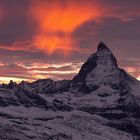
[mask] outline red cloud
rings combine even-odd
[[[92,4],[88,2],[84,3],[83,2],[79,4],[79,1],[66,1],[63,4],[59,1],[55,1],[53,0],[52,2],[40,1],[33,1],[33,3],[29,11],[34,20],[38,23],[38,32],[36,36],[34,37],[34,41],[36,45],[37,48],[47,51],[47,53],[51,54],[55,51],[61,49],[65,54],[69,52],[73,49],[73,44],[71,36],[71,34],[77,27],[86,22],[92,19],[94,19],[100,17],[103,13],[103,8],[99,10],[99,5],[95,2]],[[63,36],[60,36],[56,33],[60,32],[63,33]],[[53,35],[49,34],[53,33]]]

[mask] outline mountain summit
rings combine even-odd
[[[98,51],[103,50],[109,50],[109,49],[103,41],[101,41],[98,45],[97,49]]]
[[[98,58],[98,60],[97,65],[99,63],[105,66],[107,65],[105,64],[110,64],[117,68],[118,67],[117,64],[117,60],[116,59],[110,50],[107,46],[105,46],[107,45],[102,42],[100,42],[97,48],[97,50],[96,54]]]
[[[85,63],[84,63],[79,72],[78,75],[75,76],[72,81],[72,89],[77,89],[77,91],[90,92],[95,90],[101,86],[102,85],[108,85],[114,89],[125,89],[129,90],[130,88],[130,84],[138,82],[138,81],[128,74],[122,69],[119,68],[115,57],[111,51],[107,46],[107,45],[102,42],[100,42],[97,47],[97,51],[89,57]]]

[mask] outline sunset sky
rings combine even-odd
[[[66,79],[71,79],[76,74],[83,63],[91,53],[95,52],[98,42],[103,41],[108,45],[115,55],[117,57],[119,65],[136,78],[140,80],[140,0],[0,0],[0,83],[7,82],[11,79],[18,82],[22,80],[31,81],[38,79],[50,78],[55,80]]]

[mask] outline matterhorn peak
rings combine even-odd
[[[85,91],[90,91],[102,85],[107,85],[111,86],[115,85],[116,87],[121,83],[124,76],[128,77],[130,76],[125,76],[128,74],[124,74],[124,72],[118,67],[116,58],[115,57],[111,51],[104,42],[100,42],[97,47],[97,51],[89,57],[85,63],[84,63],[79,72],[78,75],[75,76],[73,80],[74,84],[73,83],[74,87],[80,87],[84,88]]]
[[[111,51],[107,46],[107,45],[102,42],[101,42],[98,44],[97,51],[94,55],[96,55],[98,57],[97,60],[97,66],[100,66],[98,65],[103,66],[104,66],[105,69],[111,68],[112,70],[112,67],[117,68],[118,67],[116,58],[115,57]]]
[[[110,50],[107,46],[103,41],[102,41],[98,44],[97,51],[105,50],[109,50],[110,52]]]
[[[97,51],[90,56],[87,61],[88,62],[90,61],[95,62],[96,60],[96,64],[97,66],[101,65],[105,67],[103,68],[110,68],[106,66],[110,65],[111,68],[112,66],[117,68],[118,67],[116,58],[115,57],[111,51],[106,44],[102,41],[98,44],[97,49]]]

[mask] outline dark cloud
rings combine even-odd
[[[131,41],[139,40],[140,32],[140,30],[138,30],[140,22],[140,17],[137,17],[131,20],[125,21],[120,20],[122,19],[110,17],[105,17],[107,18],[102,18],[101,17],[100,22],[95,22],[97,21],[92,20],[86,23],[85,23],[77,28],[73,34],[73,38],[76,40],[78,40],[80,44],[78,44],[82,47],[85,45],[90,44],[90,47],[94,41],[95,43],[97,39],[108,41],[121,40],[133,40]]]
[[[70,71],[74,70],[73,66],[72,65],[68,65],[68,66],[54,67],[40,68],[33,68],[32,70],[46,71]]]
[[[27,12],[30,6],[30,0],[29,1],[27,0],[20,1],[18,0],[10,0],[12,1],[6,0],[0,0],[0,4],[3,10],[4,16],[3,15],[3,19],[0,23],[0,44],[3,45],[10,45],[16,42],[22,41],[31,40],[36,31],[36,24],[31,17],[28,17],[28,13]],[[29,19],[33,21],[31,23],[29,20]]]
[[[30,24],[26,21],[25,17],[12,17],[12,16],[10,17],[8,16],[4,23],[3,22],[0,26],[0,44],[3,45],[10,45],[16,42],[24,41],[28,40],[27,41],[32,39],[32,38],[35,33],[35,28],[34,24]]]
[[[60,73],[50,74],[52,73],[44,74],[42,72],[42,77],[43,75],[47,77],[46,78],[48,77],[53,79],[56,80],[61,80],[65,79],[70,80],[77,74],[75,73],[68,73],[70,74],[65,73],[61,74]]]
[[[0,66],[0,77],[9,77],[22,78],[29,79],[33,79],[32,76],[31,78],[28,72],[28,69],[24,68],[21,66],[17,65],[13,63],[9,64]]]

